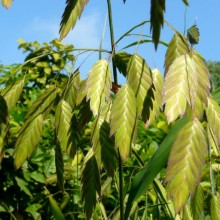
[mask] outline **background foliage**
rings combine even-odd
[[[156,69],[151,69],[142,55],[137,53],[131,54],[116,50],[113,31],[111,1],[107,1],[109,16],[109,24],[111,36],[111,51],[103,49],[79,50],[83,53],[90,51],[103,52],[104,56],[96,61],[85,79],[81,78],[80,67],[75,66],[76,58],[75,54],[76,50],[72,45],[65,45],[57,39],[41,45],[37,42],[28,43],[20,40],[19,46],[27,55],[24,63],[7,66],[2,65],[0,73],[0,178],[0,218],[5,219],[154,219],[219,219],[220,214],[219,179],[220,109],[219,105],[220,99],[216,75],[218,63],[207,63],[193,47],[199,41],[199,31],[195,25],[189,28],[187,37],[180,33],[164,20],[165,1],[151,1],[150,24],[153,36],[143,43],[154,43],[156,49],[160,43],[168,47],[164,61],[165,71],[163,75]],[[88,1],[83,0],[73,1],[67,0],[60,27],[60,38],[64,38],[80,17]],[[175,33],[169,44],[160,40],[160,31],[165,22]],[[138,27],[148,23],[144,21],[127,31],[116,44]],[[125,79],[124,85],[119,85],[118,80],[119,71]],[[12,2],[3,0],[3,5],[8,8]],[[132,42],[128,46],[141,43]],[[209,68],[211,73],[211,83],[210,78]],[[188,1],[182,1],[187,5]]]

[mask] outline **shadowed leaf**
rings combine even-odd
[[[207,142],[204,130],[200,122],[196,119],[187,123],[178,134],[176,139],[172,146],[171,152],[169,157],[166,176],[166,182],[168,182],[167,188],[168,198],[172,199],[175,208],[176,214],[180,211],[185,204],[189,196],[193,194],[195,190],[196,185],[199,183],[203,166],[205,162],[205,159],[207,151]]]
[[[101,192],[101,189],[100,176],[98,166],[96,161],[95,156],[92,149],[90,149],[85,158],[84,163],[82,170],[82,181],[81,179],[82,187],[82,199],[84,206],[85,213],[86,215],[86,219],[90,219],[94,209],[96,205],[96,194],[97,192],[99,196]]]
[[[97,113],[102,109],[100,109],[104,102],[104,101],[109,99],[109,97],[111,89],[111,73],[110,69],[109,64],[105,59],[103,59],[96,62],[90,71],[89,74],[88,78],[86,82],[87,100],[90,100],[90,107],[94,115],[94,116],[99,114]]]
[[[61,190],[62,193],[64,193],[64,164],[62,150],[59,144],[56,144],[55,151],[55,163],[56,167],[57,181],[58,185]]]
[[[150,18],[151,24],[152,38],[154,42],[155,48],[156,50],[159,42],[161,27],[163,27],[164,21],[165,2],[165,0],[151,0],[151,5]]]
[[[170,152],[171,146],[175,140],[178,133],[186,124],[188,122],[188,118],[184,117],[183,118],[176,122],[170,130],[168,134],[159,147],[155,153],[149,161],[134,177],[132,181],[131,186],[129,193],[128,201],[126,205],[125,215],[125,219],[127,219],[129,215],[133,202],[139,198],[147,189],[154,179],[158,174],[165,166],[167,162]]]
[[[24,80],[19,80],[7,87],[1,91],[1,94],[4,98],[7,103],[8,109],[8,111],[9,113],[16,104],[22,92],[23,88]]]
[[[4,124],[6,124],[8,120],[8,109],[7,104],[3,96],[0,95],[0,135],[1,133],[1,126],[2,122]]]
[[[140,56],[136,54],[134,54],[130,59],[127,69],[127,81],[129,85],[133,90],[136,98],[137,100],[137,110],[139,115],[141,115],[142,114],[143,106],[145,100],[147,96],[147,93],[152,84],[152,76],[151,71],[144,59]]]
[[[122,73],[126,78],[127,74],[127,67],[130,59],[132,55],[125,52],[121,52],[114,54],[113,57],[114,62],[120,73]]]
[[[189,6],[188,0],[182,0],[183,3],[187,6]]]
[[[197,26],[198,25],[194,25],[190,27],[187,31],[187,37],[191,45],[198,44],[199,42],[199,37],[200,35],[199,30]]]
[[[159,70],[156,68],[152,70],[153,85],[152,86],[153,97],[151,97],[151,101],[152,103],[150,109],[148,110],[149,112],[148,118],[146,122],[145,127],[147,127],[152,123],[153,123],[158,116],[159,116],[160,110],[162,106],[162,97],[163,81],[163,77]],[[147,106],[148,108],[150,107],[148,106]]]
[[[126,83],[118,92],[114,101],[113,102],[111,111],[110,122],[110,135],[111,137],[114,133],[115,135],[115,146],[119,148],[120,156],[121,154],[122,159],[126,159],[129,155],[134,133],[136,121],[136,101],[134,93],[130,86]]]
[[[62,40],[69,32],[75,25],[77,20],[79,19],[83,11],[84,7],[88,2],[90,0],[66,0],[66,7],[62,16],[62,19],[60,25],[60,39]]]
[[[22,127],[15,145],[15,158],[14,162],[15,166],[16,169],[20,168],[20,166],[24,163],[27,158],[31,156],[32,152],[33,152],[37,145],[40,140],[42,131],[43,118],[41,114],[40,114],[31,120],[27,120],[23,126]]]

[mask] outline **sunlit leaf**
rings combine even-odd
[[[206,109],[206,116],[208,121],[208,125],[211,133],[209,134],[213,137],[212,138],[217,145],[218,147],[220,144],[220,107],[219,105],[213,98],[209,97],[208,100],[208,105]]]
[[[86,96],[86,80],[82,80],[80,83],[79,88],[77,92],[77,96],[76,103],[77,106],[80,105]]]
[[[7,103],[8,109],[8,111],[9,113],[16,104],[22,92],[23,88],[24,80],[20,80],[8,86],[4,89],[1,92],[1,94],[4,98]]]
[[[110,129],[111,127],[110,135],[111,137],[114,133],[115,135],[115,146],[120,149],[119,150],[120,154],[123,159],[125,159],[129,156],[131,145],[132,144],[136,121],[136,99],[133,91],[129,84],[125,84],[119,91],[117,94],[112,106],[110,119]]]
[[[50,110],[55,99],[57,94],[56,93],[56,88],[53,86],[50,87],[50,88],[45,91],[45,92],[38,96],[38,97],[35,101],[30,109],[26,115],[26,118],[33,117],[37,116],[39,114],[43,114],[44,119],[45,117]]]
[[[89,74],[88,78],[86,82],[87,100],[90,100],[90,107],[94,115],[97,115],[98,113],[101,109],[100,109],[105,100],[108,100],[110,94],[111,88],[111,73],[110,69],[109,64],[105,59],[103,59],[96,62],[90,71]]]
[[[134,54],[130,59],[127,69],[127,81],[130,87],[132,88],[137,99],[137,104],[138,114],[140,115],[142,114],[143,106],[145,100],[147,96],[147,93],[152,83],[152,76],[151,71],[144,59],[140,56],[136,54]]]
[[[73,109],[75,108],[76,104],[77,96],[77,92],[79,88],[80,84],[80,77],[79,72],[77,72],[72,75],[67,83],[66,89],[64,91],[64,100],[69,103],[69,104],[72,108]]]
[[[166,180],[168,183],[167,187],[168,197],[172,199],[176,212],[177,214],[185,204],[189,196],[193,194],[195,190],[196,185],[199,183],[203,166],[205,162],[205,159],[207,151],[207,142],[204,130],[200,122],[196,119],[187,123],[178,134],[176,139],[172,146],[171,152],[169,157],[166,176]]]
[[[204,208],[204,193],[201,185],[200,184],[196,187],[195,192],[191,200],[191,206],[192,214],[194,219],[200,219],[198,218],[202,215]]]
[[[8,9],[11,5],[13,1],[14,0],[2,0],[2,5],[6,8]]]
[[[49,200],[51,208],[52,213],[55,220],[65,220],[65,218],[60,209],[59,206],[56,201],[52,196],[53,195],[49,195]]]
[[[207,105],[207,99],[210,95],[209,90],[209,77],[205,65],[197,55],[198,54],[189,55],[191,54],[185,54],[187,55],[182,55],[176,58],[169,68],[168,72],[166,74],[163,93],[163,103],[167,105],[165,105],[165,113],[168,119],[168,123],[174,121],[177,117],[185,114],[187,106],[188,105],[195,111],[193,116],[198,115],[198,109],[194,107],[199,105],[199,103],[202,108],[200,101],[206,105]],[[201,100],[197,100],[198,97]]]
[[[15,161],[14,159],[15,168],[17,169],[24,163],[27,158],[31,156],[32,152],[33,152],[37,145],[40,140],[42,131],[43,119],[42,115],[40,114],[34,118],[30,120],[27,120],[23,126],[22,127],[15,145]]]
[[[150,17],[152,34],[153,42],[154,40],[155,49],[157,49],[158,43],[159,43],[161,27],[163,27],[164,21],[165,2],[165,1],[166,0],[151,0],[151,6]]]
[[[211,201],[211,206],[210,204],[211,212],[211,219],[214,220],[220,220],[220,197],[217,193],[217,195],[213,195]]]
[[[67,147],[68,149],[67,143],[68,145],[69,133],[70,127],[72,115],[72,109],[68,103],[66,101],[62,100],[61,100],[58,105],[56,109],[55,118],[56,135],[58,139],[60,145],[63,151],[66,151]]]
[[[182,55],[184,55],[190,52],[190,49],[187,40],[184,36],[177,32],[176,31],[172,39],[169,44],[168,48],[166,52],[164,67],[165,67],[165,76],[168,71],[169,68],[173,62],[176,58]]]
[[[188,204],[184,206],[183,213],[183,220],[193,220],[193,218],[190,207]]]
[[[139,198],[147,189],[154,179],[158,174],[165,166],[167,162],[170,152],[171,147],[176,138],[177,135],[180,130],[185,126],[188,121],[188,118],[184,117],[183,118],[176,122],[170,130],[168,134],[159,147],[148,163],[135,175],[132,181],[130,190],[127,204],[126,205],[125,215],[125,219],[127,219],[129,215],[133,202]]]
[[[90,0],[66,0],[66,7],[62,16],[62,19],[60,25],[60,39],[63,39],[75,25],[77,20],[79,19],[83,11],[84,7],[88,2]]]
[[[90,219],[94,209],[96,205],[96,195],[97,193],[100,197],[101,189],[100,176],[98,166],[92,148],[87,154],[85,158],[84,163],[82,170],[82,181],[81,179],[82,187],[82,199],[86,216],[86,219]]]

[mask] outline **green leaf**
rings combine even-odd
[[[166,52],[164,67],[165,67],[165,76],[168,71],[169,68],[173,62],[176,58],[182,55],[188,54],[190,51],[190,49],[186,38],[178,32],[175,32],[175,33],[172,39],[169,44],[168,48]]]
[[[69,133],[71,121],[72,115],[72,110],[71,106],[66,102],[67,101],[61,100],[58,105],[56,109],[55,115],[55,119],[56,135],[60,145],[63,151],[66,151],[68,147],[69,139]]]
[[[136,54],[134,54],[130,59],[127,70],[127,81],[130,87],[132,88],[137,99],[137,110],[139,115],[141,115],[142,114],[143,106],[145,100],[147,96],[147,93],[152,84],[152,76],[151,71],[144,59],[140,56]]]
[[[193,220],[193,219],[190,207],[188,204],[184,206],[183,213],[183,220]]]
[[[75,108],[76,104],[77,96],[77,92],[79,88],[80,84],[80,76],[78,71],[76,72],[72,75],[67,83],[66,89],[64,91],[64,100],[69,103],[69,104],[72,108],[73,109]]]
[[[11,5],[13,1],[14,0],[2,0],[2,5],[6,8],[8,9]]]
[[[180,211],[185,204],[189,196],[193,194],[195,190],[196,185],[199,183],[203,166],[205,162],[205,158],[207,153],[207,142],[204,130],[201,123],[195,118],[194,120],[187,123],[182,129],[179,133],[175,141],[172,146],[171,152],[169,157],[166,176],[166,182],[168,182],[167,188],[168,198],[172,199],[175,208],[176,214]]]
[[[151,24],[152,38],[154,42],[155,48],[156,50],[159,42],[161,27],[163,27],[164,19],[165,4],[165,0],[151,0],[151,4],[150,19]]]
[[[41,114],[43,114],[44,119],[45,118],[47,114],[50,110],[55,99],[57,94],[56,93],[56,88],[54,86],[50,86],[50,88],[48,89],[40,95],[38,97],[35,101],[32,106],[28,112],[26,116],[27,119],[31,117],[36,117],[36,115]]]
[[[126,78],[127,74],[127,68],[129,61],[132,56],[131,54],[124,52],[119,52],[113,55],[113,57],[114,63],[118,69],[120,73],[122,73]]]
[[[187,31],[187,37],[191,45],[198,44],[199,42],[199,37],[200,35],[199,30],[197,26],[198,25],[194,25],[190,27]]]
[[[3,96],[0,95],[0,135],[1,133],[1,125],[2,123],[5,124],[8,122],[8,109],[7,104]]]
[[[211,201],[211,208],[210,206],[211,210],[211,219],[214,220],[220,220],[220,197],[217,193],[217,195],[213,195]]]
[[[151,106],[148,105],[147,108],[151,108],[148,110],[149,112],[148,120],[146,122],[145,128],[146,127],[148,127],[151,123],[155,122],[156,118],[159,116],[160,110],[162,106],[162,97],[163,81],[163,77],[159,70],[156,68],[152,70],[153,85],[151,87],[153,95],[152,99],[151,97],[151,102],[152,102]],[[151,107],[152,105],[152,108],[149,107]]]
[[[200,217],[202,214],[204,210],[204,194],[201,184],[200,184],[196,187],[195,192],[191,200],[191,207],[193,218],[194,219],[200,219]]]
[[[64,164],[62,150],[59,144],[57,144],[55,150],[55,163],[56,167],[57,181],[58,185],[61,190],[62,193],[64,193]]]
[[[17,183],[21,190],[25,192],[26,194],[32,198],[33,197],[28,187],[27,188],[28,184],[28,183],[22,179],[17,177],[15,177],[15,179]]]
[[[83,11],[84,7],[88,2],[90,0],[66,0],[66,7],[62,16],[62,19],[60,25],[60,39],[62,40],[68,34],[72,27],[73,28],[75,26],[76,22],[80,17]]]
[[[86,219],[90,219],[93,211],[96,205],[96,194],[97,192],[100,197],[101,189],[100,176],[98,167],[92,147],[89,152],[87,154],[85,158],[84,163],[82,170],[82,181],[81,179],[82,187],[82,199],[86,216]]]
[[[82,80],[80,83],[79,88],[77,92],[77,96],[76,103],[77,106],[80,105],[86,96],[86,80]]]
[[[188,121],[188,117],[183,117],[183,118],[177,121],[171,128],[168,134],[159,147],[155,153],[149,161],[134,177],[132,181],[130,190],[127,204],[126,205],[125,215],[125,219],[127,219],[129,215],[133,202],[139,198],[143,193],[145,193],[150,184],[152,183],[154,179],[165,165],[166,165],[170,152],[171,147],[176,138],[177,135],[180,130],[185,126]]]
[[[35,203],[37,204],[33,204],[29,206],[24,210],[29,213],[33,216],[34,220],[37,220],[38,219],[40,215],[37,211],[42,207],[42,205]]]
[[[115,135],[115,146],[120,149],[119,150],[122,159],[126,159],[129,155],[135,129],[136,121],[136,101],[134,93],[129,84],[125,84],[118,92],[114,101],[113,102],[111,111],[110,122],[110,135],[111,137],[114,133]]]
[[[60,209],[56,201],[52,196],[53,195],[49,195],[49,200],[51,208],[52,213],[55,220],[65,220],[65,218]]]
[[[195,53],[191,56],[190,54],[182,55],[176,58],[169,68],[168,72],[166,74],[163,93],[163,104],[165,104],[165,113],[168,119],[169,123],[175,120],[179,116],[185,115],[186,110],[188,104],[193,111],[194,116],[198,114],[197,111],[198,104],[200,101],[206,105],[207,105],[207,99],[210,95],[209,90],[210,85],[209,84],[209,76],[204,63],[203,63],[198,55]]]
[[[7,103],[8,108],[8,112],[10,112],[17,102],[22,92],[23,88],[24,80],[21,80],[17,81],[9,86],[8,86],[4,89],[1,91],[1,94],[4,98]]]
[[[40,114],[34,118],[30,120],[27,120],[23,126],[22,127],[16,142],[15,145],[15,151],[14,153],[15,157],[14,162],[16,170],[17,169],[24,163],[27,158],[31,156],[32,152],[33,152],[37,145],[40,140],[42,131],[43,119],[42,115]]]
[[[188,0],[182,0],[183,3],[187,6],[189,6]]]
[[[209,97],[208,100],[208,105],[206,109],[206,115],[208,123],[208,126],[210,130],[210,134],[212,136],[208,139],[212,138],[215,144],[218,146],[220,145],[220,123],[220,109],[219,105],[213,98]]]
[[[101,59],[95,63],[91,70],[90,70],[88,78],[86,82],[87,100],[87,101],[90,100],[90,107],[92,111],[94,116],[98,115],[99,112],[104,101],[109,99],[109,97],[111,89],[111,73],[110,69],[109,64],[105,59]]]

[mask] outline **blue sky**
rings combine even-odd
[[[20,1],[16,0],[8,10],[0,6],[0,28],[1,32],[0,39],[0,62],[3,64],[10,64],[22,62],[25,56],[18,48],[17,39],[21,38],[26,41],[31,41],[48,42],[53,39],[58,37],[59,25],[60,21],[65,5],[65,1],[57,0],[40,0],[36,1],[24,0]],[[190,5],[187,9],[186,14],[186,27],[188,28],[196,22],[200,30],[200,43],[195,47],[202,55],[207,60],[213,60],[220,61],[220,27],[219,23],[220,19],[220,0],[203,1],[199,0],[189,0]],[[71,43],[77,48],[98,48],[101,37],[107,9],[106,1],[100,0],[90,0],[75,28],[64,40],[65,43]],[[125,5],[122,0],[112,0],[112,4],[113,12],[115,39],[117,39],[128,30],[135,25],[145,20],[149,20],[150,12],[149,4],[150,0],[127,0]],[[166,0],[166,8],[165,19],[181,32],[184,32],[184,16],[186,8],[181,0]],[[128,52],[132,53],[137,52],[145,57],[150,67],[158,67],[163,73],[163,66],[164,56],[166,48],[160,45],[156,53],[152,44],[146,44],[136,48],[130,48]],[[161,40],[169,42],[173,33],[165,26],[162,31]],[[97,55],[93,55],[86,63],[83,71],[88,71],[92,64],[97,58]],[[130,43],[140,38],[127,37],[123,44],[119,44],[117,47],[118,50]],[[149,34],[149,23],[143,27],[138,29],[135,33]],[[109,34],[106,30],[104,48],[110,49],[109,40]]]

